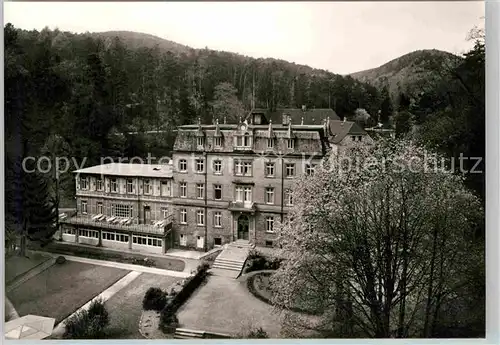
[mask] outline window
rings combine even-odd
[[[293,163],[287,163],[286,166],[286,177],[293,177],[295,174],[295,164]]]
[[[204,171],[204,160],[202,159],[197,159],[196,162],[196,172],[201,173],[205,172]]]
[[[252,162],[243,162],[238,160],[238,161],[235,162],[235,174],[237,175],[252,176]]]
[[[294,140],[292,139],[288,139],[287,141],[287,145],[288,149],[294,149]]]
[[[215,147],[221,147],[222,145],[222,137],[215,137],[214,139],[214,143]]]
[[[241,186],[237,186],[236,189],[236,201],[239,202],[243,202],[243,187]]]
[[[204,138],[202,137],[197,137],[197,146],[199,147],[203,147],[204,145]]]
[[[245,133],[244,137],[243,146],[246,147],[250,147],[250,137],[249,133]]]
[[[76,230],[72,228],[64,228],[63,231],[64,234],[74,235],[76,234]]]
[[[315,165],[309,164],[307,164],[305,169],[306,175],[313,175],[315,171]]]
[[[118,192],[118,183],[116,178],[112,178],[114,179],[111,179],[111,192],[116,193]]]
[[[252,200],[252,188],[250,187],[244,187],[244,201],[247,202],[251,202]]]
[[[249,133],[246,133],[242,136],[237,136],[236,139],[236,146],[239,147],[245,147],[247,148],[251,146],[250,141],[251,143],[251,137]]]
[[[356,140],[356,136],[351,136],[352,141],[355,141]]]
[[[161,195],[164,196],[171,196],[171,182],[169,181],[161,181]]]
[[[237,141],[236,146],[238,147],[242,147],[243,145],[243,137],[241,136],[237,136]]]
[[[133,236],[133,241],[131,241],[135,244],[151,246],[156,247],[162,247],[162,240],[159,238],[152,237],[146,236]]]
[[[266,231],[269,232],[274,232],[274,217],[270,216],[268,217],[266,217]]]
[[[187,210],[184,208],[180,210],[180,223],[183,224],[187,224]]]
[[[129,235],[120,234],[118,233],[102,232],[102,239],[104,240],[121,242],[125,243],[129,242]]]
[[[202,210],[198,210],[197,213],[197,225],[202,226],[204,225],[204,211]]]
[[[273,241],[267,240],[265,242],[265,246],[268,247],[273,247]]]
[[[222,172],[222,164],[221,160],[214,160],[213,164],[214,174],[221,174]]]
[[[203,199],[204,197],[204,184],[196,184],[197,196],[198,199]]]
[[[117,217],[128,218],[132,216],[132,206],[130,205],[116,204],[112,204],[112,216]]]
[[[220,238],[214,238],[214,246],[218,246],[222,245],[222,239]]]
[[[89,188],[89,184],[88,177],[81,177],[80,180],[80,186],[82,190],[87,190]]]
[[[269,162],[267,163],[266,164],[266,175],[267,177],[271,177],[274,176],[275,167],[275,163]]]
[[[285,190],[285,205],[289,206],[293,206],[292,191],[288,189],[289,190]]]
[[[103,211],[103,203],[101,202],[97,202],[97,214],[101,214],[105,213]]]
[[[272,138],[268,138],[267,141],[267,148],[271,149],[271,147],[272,149],[274,145],[273,145],[274,143]]]
[[[185,159],[180,159],[179,162],[179,171],[182,172],[186,172],[187,170],[187,160]]]
[[[242,162],[238,160],[238,161],[235,162],[235,174],[238,175],[242,175],[243,173],[243,162]]]
[[[362,141],[362,136],[358,136],[358,141],[362,142],[360,141]]]
[[[151,182],[149,179],[145,179],[144,182],[144,194],[150,194],[152,193],[152,189]]]
[[[79,230],[79,236],[83,237],[92,238],[99,238],[99,234],[98,231],[92,230],[88,230],[83,229]]]
[[[187,244],[187,236],[183,234],[180,234],[180,245],[182,246],[186,246]]]
[[[251,176],[252,174],[252,163],[250,162],[244,162],[243,165],[243,174],[246,176]]]
[[[87,206],[87,201],[81,201],[81,210],[83,214],[87,214],[88,211]]]
[[[127,179],[127,193],[133,193],[133,180],[131,179]]]
[[[221,200],[222,198],[222,185],[218,184],[214,185],[214,199],[217,200]]]
[[[221,212],[215,212],[214,215],[214,227],[222,227],[222,216]]]
[[[185,182],[180,182],[180,197],[185,198],[187,197],[187,183]]]
[[[266,189],[265,200],[266,204],[274,204],[274,188],[269,187],[267,188]]]
[[[101,177],[97,177],[96,184],[97,191],[102,191],[103,189],[103,178]]]
[[[165,220],[166,219],[167,219],[169,215],[169,212],[167,207],[162,207],[160,210],[161,214]]]

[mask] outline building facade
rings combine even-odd
[[[276,223],[284,219],[293,205],[292,192],[295,179],[302,174],[314,174],[315,168],[328,151],[342,145],[348,146],[353,143],[362,141],[370,143],[372,139],[358,126],[352,122],[332,120],[328,111],[321,110],[325,117],[308,115],[316,123],[308,124],[305,110],[299,123],[293,123],[293,117],[285,111],[279,115],[257,110],[250,113],[246,119],[237,124],[216,123],[211,125],[188,125],[179,127],[173,151],[173,188],[172,207],[174,215],[174,246],[205,250],[237,240],[246,240],[259,246],[275,246],[277,238]],[[273,118],[281,121],[273,123]]]
[[[173,247],[204,251],[237,240],[244,240],[259,246],[275,246],[277,242],[277,223],[284,220],[294,203],[292,192],[297,176],[314,174],[316,167],[328,152],[360,142],[371,143],[371,138],[353,122],[341,121],[331,109],[298,110],[271,113],[264,110],[254,110],[244,119],[232,124],[224,123],[184,125],[178,128],[171,162],[165,165],[111,163],[75,171],[77,212],[61,221],[60,240],[100,246],[163,253]]]
[[[60,239],[64,241],[121,249],[137,249],[141,251],[157,253],[165,253],[172,245],[172,220],[173,216],[171,210],[172,184],[172,169],[170,165],[158,165],[111,163],[82,169],[75,171],[76,191],[76,213],[65,217],[61,221]]]

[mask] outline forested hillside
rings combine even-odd
[[[392,60],[376,68],[350,74],[354,79],[374,85],[379,89],[387,87],[393,99],[397,102],[400,93],[402,92],[408,95],[414,95],[424,91],[426,87],[437,79],[441,79],[442,70],[449,68],[461,62],[462,57],[447,52],[435,50],[421,50],[412,52]]]
[[[233,120],[253,107],[266,108],[290,107],[333,108],[339,116],[355,119],[362,113],[363,122],[368,125],[381,121],[388,126],[395,123],[398,135],[414,132],[424,141],[449,157],[457,157],[459,152],[476,157],[484,157],[484,45],[480,39],[474,49],[452,66],[440,69],[440,74],[424,86],[426,91],[416,94],[398,90],[397,102],[393,102],[389,89],[358,81],[354,78],[274,59],[256,59],[233,53],[191,48],[150,35],[127,32],[74,34],[57,30],[25,31],[8,24],[4,27],[5,47],[5,136],[7,159],[18,160],[22,157],[47,155],[72,157],[79,164],[91,165],[99,163],[101,157],[146,157],[148,153],[157,157],[170,154],[177,126],[194,122],[198,117],[208,124],[214,117],[233,116]],[[61,184],[68,200],[72,200],[73,185],[71,172],[61,176]],[[471,176],[471,186],[483,196],[482,175]],[[424,58],[425,65],[440,63],[442,54],[438,53]],[[406,65],[421,66],[424,62],[415,62],[411,54],[405,57]],[[413,76],[407,68],[407,73],[394,72],[403,81]],[[142,132],[161,129],[162,134],[146,137]],[[11,175],[16,179],[20,171],[15,171]],[[7,164],[8,169],[19,165]]]

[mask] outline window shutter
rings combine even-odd
[[[76,179],[76,189],[79,190],[80,190],[80,179],[78,176]]]
[[[96,180],[93,176],[91,179],[91,190],[95,191],[96,189]]]

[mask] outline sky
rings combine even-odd
[[[485,11],[484,1],[413,2],[200,2],[24,2],[4,2],[4,24],[9,22],[18,28],[40,30],[46,27],[79,33],[121,30],[141,32],[151,34],[195,48],[205,48],[228,51],[255,57],[272,57],[331,71],[335,73],[346,74],[376,67],[409,52],[422,49],[437,49],[459,54],[468,50],[473,44],[465,39],[468,32],[474,25],[483,26]]]

